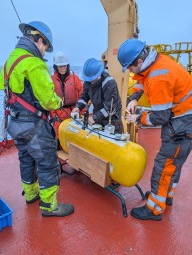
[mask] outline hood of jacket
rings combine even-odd
[[[16,46],[14,47],[16,48],[20,48],[25,50],[37,57],[41,58],[40,59],[44,60],[42,55],[39,49],[34,42],[30,39],[26,37],[21,37],[18,42]]]

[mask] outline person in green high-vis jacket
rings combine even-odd
[[[0,75],[0,89],[4,90],[4,81],[7,73],[8,74],[16,60],[27,54],[26,58],[21,59],[13,69],[10,75],[8,84],[11,93],[19,99],[10,105],[10,119],[8,125],[8,132],[13,139],[17,148],[20,162],[20,172],[23,191],[27,204],[30,204],[40,199],[40,205],[42,216],[48,217],[51,216],[65,216],[74,212],[74,207],[70,204],[59,203],[57,200],[57,193],[59,189],[59,181],[60,165],[57,156],[57,148],[54,130],[47,120],[49,111],[59,109],[63,104],[62,100],[58,97],[54,91],[54,86],[47,66],[43,58],[46,51],[53,52],[52,39],[52,34],[50,28],[42,22],[38,21],[33,21],[29,23],[21,23],[19,27],[23,35],[19,40],[15,48],[6,61],[6,66],[2,68]],[[33,110],[28,106],[32,106]]]

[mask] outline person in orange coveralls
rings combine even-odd
[[[126,119],[130,122],[136,122],[148,126],[162,125],[161,135],[162,143],[159,151],[155,159],[151,180],[151,192],[146,193],[147,200],[145,206],[131,209],[131,215],[136,218],[143,220],[161,220],[164,211],[167,205],[171,206],[173,202],[173,197],[175,188],[179,181],[182,167],[191,151],[192,145],[192,78],[188,72],[180,65],[168,56],[157,53],[154,49],[150,50],[145,43],[137,39],[128,39],[119,47],[118,54],[118,59],[122,67],[123,73],[127,69],[135,74],[133,79],[138,81],[134,86],[134,92],[131,97],[127,109],[133,114],[127,114]],[[145,111],[140,114],[136,114],[137,101],[144,92],[148,101],[151,105],[151,111]]]
[[[58,132],[59,126],[62,121],[68,118],[70,118],[71,112],[75,106],[78,100],[81,95],[83,90],[83,86],[81,81],[77,75],[74,72],[70,71],[70,66],[68,58],[63,52],[60,51],[55,54],[54,59],[54,66],[53,64],[54,70],[54,74],[51,76],[55,86],[55,91],[58,96],[62,99],[64,104],[62,108],[58,110],[53,110],[50,115],[51,117],[51,121],[53,124],[56,133],[57,139],[58,139]],[[58,140],[58,150],[60,146],[60,145]]]

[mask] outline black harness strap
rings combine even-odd
[[[4,89],[6,94],[8,98],[8,104],[12,105],[16,102],[17,102],[23,106],[25,108],[36,115],[36,116],[40,117],[45,120],[47,120],[47,116],[41,111],[30,104],[11,91],[8,85],[9,79],[12,72],[16,65],[22,60],[27,57],[33,57],[33,56],[29,54],[25,54],[17,59],[12,65],[7,75],[6,66],[7,62],[5,63],[4,68],[4,85],[5,89]]]
[[[37,134],[44,121],[43,119],[40,119],[37,124],[36,124],[34,129],[32,129],[24,139],[27,143],[28,142],[33,138],[35,134]]]

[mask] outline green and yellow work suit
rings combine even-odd
[[[19,151],[20,170],[22,185],[25,195],[26,201],[30,201],[39,193],[41,201],[39,206],[42,208],[50,211],[54,210],[57,205],[57,200],[56,195],[59,188],[59,175],[60,167],[57,156],[55,134],[53,129],[46,120],[33,113],[17,102],[10,106],[11,114],[8,127],[8,132],[14,140],[15,144]],[[47,115],[49,110],[55,110],[61,108],[61,100],[54,91],[54,86],[48,69],[37,46],[29,39],[25,37],[21,37],[16,47],[9,57],[6,64],[6,71],[8,73],[13,63],[21,56],[27,54],[31,54],[31,57],[27,57],[20,61],[13,70],[10,76],[9,83],[9,87],[12,92],[33,106],[39,111]],[[2,68],[0,75],[0,89],[4,89],[4,68]]]

